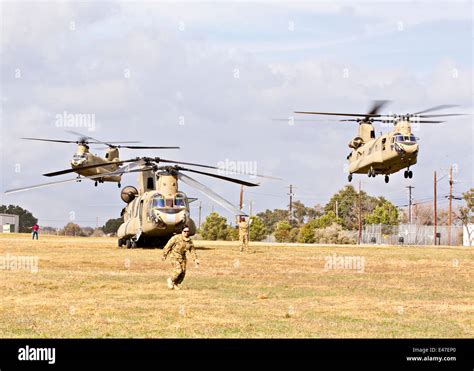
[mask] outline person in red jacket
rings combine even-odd
[[[32,232],[32,239],[36,238],[34,237],[36,236],[37,241],[38,239],[38,232],[40,228],[36,222],[33,226],[32,228],[31,226]]]

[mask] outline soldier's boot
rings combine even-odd
[[[170,277],[167,279],[167,284],[169,289],[174,289],[174,285]]]

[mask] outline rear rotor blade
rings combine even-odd
[[[414,115],[418,115],[419,114],[433,111],[438,110],[450,108],[458,107],[458,105],[441,105],[433,107],[414,113]]]
[[[177,177],[182,181],[188,185],[196,189],[203,194],[215,202],[235,215],[248,216],[240,210],[229,202],[213,191],[209,188],[192,178],[178,171]]]

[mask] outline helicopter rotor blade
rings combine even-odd
[[[238,179],[220,175],[204,172],[196,170],[179,167],[176,168],[180,171],[188,171],[208,176],[217,178],[223,180],[251,187],[258,186],[259,184],[249,182]]]
[[[79,167],[68,169],[58,171],[49,173],[42,174],[45,176],[50,177],[61,175],[86,169],[90,169],[100,167],[105,167],[115,165],[120,165],[124,163],[133,162],[137,162],[137,159],[133,159],[129,160],[123,160],[106,163],[100,164],[90,165]]]
[[[35,138],[27,137],[23,137],[19,139],[23,139],[30,140],[43,141],[50,142],[67,143],[77,143],[77,141],[60,140],[52,139]]]
[[[235,215],[248,216],[236,207],[206,186],[192,178],[180,172],[177,173],[178,178],[186,184],[196,189],[203,194],[215,202]]]
[[[119,145],[116,147],[120,148],[135,149],[180,149],[180,147],[178,146],[125,146]],[[115,143],[119,143],[117,142],[112,142]]]
[[[372,117],[379,117],[382,115],[378,114],[372,114],[346,113],[340,113],[326,112],[322,112],[302,111],[294,111],[294,113],[305,114],[325,115],[341,116],[358,117],[367,117],[365,118]]]
[[[429,112],[444,109],[458,107],[458,105],[441,105],[433,107],[414,113],[413,115],[418,115],[420,114]]]
[[[452,113],[454,114],[446,114],[428,115],[415,115],[418,117],[424,118],[441,117],[458,116],[463,116],[467,114],[456,114]]]

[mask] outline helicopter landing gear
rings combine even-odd
[[[96,182],[94,184],[96,188],[98,185],[98,181],[94,181]]]
[[[121,188],[121,183],[119,181],[118,186],[118,188]]]
[[[132,247],[132,244],[130,239],[127,239],[125,243],[126,248],[129,249]]]
[[[136,248],[138,247],[137,241],[133,241],[132,239],[131,244],[131,248],[135,249]]]
[[[385,183],[389,183],[389,176],[387,175],[385,175]]]
[[[406,170],[404,173],[404,177],[406,178],[410,178],[410,180],[413,176],[413,172],[410,170]]]
[[[376,175],[375,169],[374,169],[371,167],[368,172],[368,177],[375,177]]]
[[[348,181],[351,182],[352,181],[352,177],[353,177],[351,172],[348,176]]]
[[[118,239],[118,246],[120,249],[123,245],[123,243],[122,239]]]

